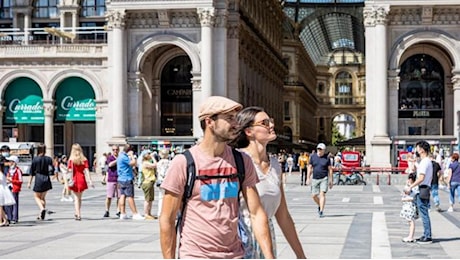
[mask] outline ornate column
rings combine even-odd
[[[390,148],[391,142],[388,136],[388,107],[387,64],[387,29],[386,31],[387,15],[389,10],[389,6],[373,6],[369,7],[365,7],[363,12],[365,29],[366,59],[366,104],[367,102],[366,111],[366,154],[371,166],[391,166],[390,161]]]
[[[229,65],[227,62],[227,24],[228,12],[225,6],[225,9],[217,9],[216,28],[214,28],[214,42],[213,46],[215,46],[213,57],[213,66],[214,70],[213,75],[214,75],[212,84],[213,90],[213,95],[227,96],[227,69]]]
[[[228,97],[232,99],[237,101],[241,101],[239,95],[239,80],[242,75],[239,75],[239,64],[240,51],[239,46],[240,42],[239,27],[239,14],[232,12],[229,16],[227,24],[228,27],[227,32],[227,43],[228,49],[227,62],[228,66],[226,66],[227,72],[227,93]]]
[[[3,139],[3,120],[4,112],[6,111],[6,107],[4,105],[3,107],[4,101],[0,101],[0,140],[1,142],[5,141]]]
[[[54,112],[56,108],[53,103],[53,101],[44,101],[43,104],[45,120],[44,121],[44,143],[46,147],[46,155],[47,155],[53,158],[54,156]]]
[[[153,135],[161,135],[161,116],[160,118],[161,112],[161,99],[160,95],[161,91],[161,80],[159,79],[156,79],[152,80],[152,102],[153,102],[151,111],[157,111],[152,114],[151,119],[153,121],[151,127],[153,127],[154,128],[149,131],[151,132],[155,134]],[[154,108],[157,107],[156,109]]]
[[[108,28],[112,30],[109,33],[109,42],[108,46],[112,47],[109,58],[110,60],[111,72],[109,77],[112,81],[109,91],[111,94],[111,101],[109,105],[111,111],[113,111],[112,115],[112,139],[124,139],[125,135],[125,126],[127,122],[126,118],[128,111],[126,105],[126,83],[127,85],[126,76],[126,64],[125,51],[126,47],[124,33],[125,35],[125,16],[126,14],[124,10],[112,10],[107,13],[106,17],[108,22]]]
[[[454,133],[457,137],[458,147],[460,147],[460,71],[454,72],[454,73],[452,77],[453,91],[453,107],[454,115],[453,119],[454,125],[453,123]],[[446,119],[449,120],[449,118]]]
[[[142,117],[143,119],[143,105],[142,107],[143,99],[143,94],[144,88],[142,80],[141,82],[142,74],[139,72],[129,74],[128,84],[129,88],[128,89],[128,95],[129,103],[128,111],[131,111],[128,115],[128,122],[129,132],[131,135],[138,136],[142,135],[143,122]]]
[[[105,100],[96,100],[96,109],[95,114],[96,120],[95,124],[96,130],[96,152],[99,156],[107,150],[107,141],[109,137],[108,132],[109,132],[106,125],[104,123],[104,115],[107,108],[107,101]]]
[[[212,85],[214,81],[213,68],[213,36],[212,32],[215,24],[215,15],[216,11],[212,6],[207,8],[198,8],[197,11],[200,20],[201,26],[201,62],[202,66],[201,77],[201,94],[204,99],[214,94],[213,91]]]
[[[198,118],[199,112],[199,107],[202,101],[205,97],[202,94],[202,81],[200,72],[192,72],[193,77],[192,78],[192,91],[193,91],[192,95],[193,103],[192,101],[193,109],[192,107],[193,119],[192,117],[193,135],[194,137],[199,138],[203,136],[203,132],[201,128],[200,122]]]
[[[398,76],[399,74],[399,70],[393,70],[388,72],[389,76],[388,78],[389,98],[389,119],[388,117],[389,125],[389,132],[390,136],[393,136],[398,135],[398,128],[399,122],[398,124],[399,108],[399,101],[398,97],[400,77]]]

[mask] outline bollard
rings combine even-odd
[[[388,185],[391,185],[391,171],[388,175]]]
[[[379,185],[379,178],[380,174],[378,173],[377,172],[376,185]]]

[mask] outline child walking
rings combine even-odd
[[[414,200],[416,194],[418,194],[418,187],[416,187],[411,189],[409,195],[403,194],[402,199],[402,208],[399,216],[407,220],[409,225],[409,236],[402,238],[402,242],[408,243],[412,243],[416,241],[414,237],[415,229],[415,221],[418,217],[418,210],[416,204]],[[410,173],[407,180],[405,189],[409,187],[416,179],[416,173]]]
[[[19,217],[18,212],[19,212],[18,208],[19,204],[19,193],[20,193],[23,181],[22,176],[23,174],[21,170],[17,165],[19,162],[19,157],[13,155],[5,159],[10,163],[7,175],[7,182],[11,188],[12,194],[15,200],[15,204],[5,207],[6,213],[11,224],[17,224]]]

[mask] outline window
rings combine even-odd
[[[104,22],[81,22],[80,25],[81,28],[79,33],[78,38],[80,42],[88,42],[96,43],[107,42],[107,31],[102,28],[107,24]],[[97,29],[94,28],[97,27],[101,27]],[[84,28],[87,27],[88,29]]]
[[[39,18],[53,18],[58,17],[58,16],[57,8],[58,0],[37,0],[35,3],[35,8],[34,17]]]
[[[100,17],[105,15],[106,8],[105,5],[105,0],[83,0],[82,4],[81,15],[81,16],[86,17],[91,17],[98,16]]]
[[[4,1],[0,1],[0,19],[11,19],[12,17],[12,13],[11,4],[12,0],[2,0]]]
[[[287,121],[291,120],[290,111],[290,105],[288,101],[285,101],[284,104],[284,120]]]
[[[348,72],[341,72],[337,75],[335,85],[335,104],[348,105],[354,104],[352,103],[353,99],[352,86],[353,82],[352,77]]]
[[[318,86],[318,91],[319,93],[323,93],[324,91],[324,84],[323,83],[319,83]]]

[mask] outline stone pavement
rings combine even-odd
[[[431,211],[434,244],[429,245],[403,244],[400,239],[408,234],[408,224],[398,216],[401,206],[400,195],[406,176],[392,175],[392,185],[387,185],[386,181],[380,180],[380,185],[374,185],[377,176],[366,176],[366,180],[370,182],[367,186],[336,186],[328,193],[324,219],[317,218],[317,208],[310,197],[309,187],[301,186],[298,173],[287,176],[286,197],[290,212],[295,222],[300,239],[309,258],[354,258],[359,259],[382,258],[460,258],[460,204],[453,213]],[[37,221],[38,210],[31,193],[23,184],[23,191],[20,195],[20,220],[18,224],[0,228],[0,259],[31,258],[39,259],[50,258],[101,258],[122,259],[133,258],[137,259],[162,258],[159,242],[159,226],[157,220],[140,221],[130,220],[120,220],[114,217],[116,209],[112,204],[111,218],[103,218],[104,210],[105,187],[96,181],[96,188],[85,191],[82,206],[82,221],[75,221],[73,217],[73,203],[59,201],[63,185],[53,182],[54,188],[47,196],[48,209],[56,213],[47,216],[45,221]],[[277,225],[276,229],[278,258],[296,258]],[[136,205],[142,213],[143,199],[141,190],[136,189]],[[442,208],[447,209],[448,192],[440,191]],[[422,234],[421,220],[416,220],[416,238]]]

